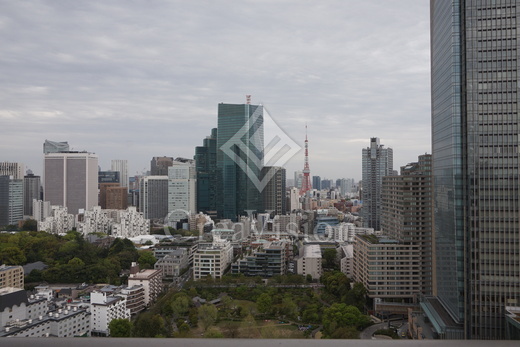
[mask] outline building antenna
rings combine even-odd
[[[300,191],[300,195],[304,195],[313,188],[312,187],[312,186],[310,178],[310,170],[308,158],[308,148],[307,127],[307,123],[305,126],[305,153],[304,160],[303,179],[302,186]]]

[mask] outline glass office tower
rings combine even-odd
[[[260,178],[260,174],[263,164],[264,135],[263,130],[263,109],[262,105],[240,104],[229,104],[219,103],[218,108],[217,153],[217,213],[219,217],[236,221],[239,215],[248,215],[248,211],[257,212],[262,210],[262,197],[261,193],[250,177]]]
[[[431,0],[431,72],[432,94],[432,141],[434,185],[436,261],[436,297],[423,306],[440,336],[448,338],[499,339],[505,338],[505,306],[520,306],[520,277],[519,162],[520,121],[518,111],[518,10],[520,1],[504,0]],[[460,336],[454,331],[460,326]]]
[[[216,174],[217,138],[217,128],[213,128],[211,131],[211,135],[206,137],[203,141],[203,145],[195,147],[195,157],[197,176],[197,207],[198,211],[208,214],[212,217],[216,217],[217,204],[216,200],[217,178]]]

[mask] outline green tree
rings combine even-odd
[[[200,327],[205,331],[216,322],[218,316],[218,312],[216,307],[214,305],[206,304],[198,308],[198,322]]]
[[[266,293],[264,293],[260,295],[256,301],[258,311],[263,314],[267,314],[271,310],[272,306],[272,300],[270,295]]]
[[[183,295],[178,295],[172,300],[171,304],[172,312],[175,318],[176,317],[183,316],[187,314],[189,310],[189,299],[186,295],[182,294]]]
[[[359,336],[360,332],[356,328],[351,326],[352,327],[344,327],[336,329],[331,335],[330,337],[333,339],[359,339]]]
[[[126,319],[113,319],[109,324],[109,329],[111,338],[112,337],[130,337],[132,332],[133,326],[132,322],[130,320]]]
[[[332,335],[337,329],[345,327],[353,327],[357,329],[361,329],[369,326],[371,322],[368,316],[362,314],[358,308],[354,306],[350,306],[343,303],[335,303],[324,310],[322,322],[324,329],[324,333],[326,337],[331,337]]]
[[[337,250],[334,248],[328,248],[324,250],[323,257],[325,260],[325,268],[333,269],[337,269],[338,268],[337,259]]]
[[[13,247],[9,247],[5,248],[2,249],[0,255],[0,264],[13,265],[22,265],[26,263],[26,258],[24,254],[18,247],[14,246]]]
[[[135,337],[152,337],[167,336],[168,334],[165,322],[163,318],[159,314],[154,315],[149,312],[139,314],[134,324],[133,335]]]
[[[37,221],[33,219],[28,219],[23,223],[22,230],[27,231],[37,231]]]
[[[334,296],[340,301],[346,293],[350,290],[350,281],[347,276],[343,273],[339,271],[330,271],[324,273],[321,278],[321,282],[325,287],[325,291]]]
[[[207,329],[207,330],[204,334],[204,338],[223,338],[224,336],[222,332],[218,327],[212,326]]]
[[[153,269],[155,262],[156,264],[157,259],[154,257],[153,252],[145,250],[146,251],[139,251],[139,255],[138,262],[140,266],[140,268],[145,269]]]

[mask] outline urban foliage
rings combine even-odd
[[[24,231],[13,234],[0,234],[0,263],[11,265],[23,265],[34,262],[41,261],[48,266],[44,271],[34,270],[26,276],[25,282],[30,284],[45,281],[49,283],[101,283],[120,284],[122,280],[120,274],[123,269],[129,269],[132,262],[141,261],[145,267],[153,267],[155,259],[150,251],[138,251],[129,239],[115,239],[109,247],[99,247],[86,241],[78,232],[70,231],[64,236],[55,235],[44,232]]]

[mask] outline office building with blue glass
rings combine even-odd
[[[219,218],[224,218],[236,221],[240,215],[246,215],[251,212],[257,212],[262,210],[262,192],[253,180],[260,178],[263,165],[264,136],[263,131],[263,109],[262,105],[242,104],[229,104],[219,103],[218,108],[217,154],[217,213]]]
[[[436,261],[435,296],[423,301],[422,306],[433,324],[435,331],[441,338],[496,339],[508,338],[505,327],[507,307],[520,307],[520,220],[519,216],[520,118],[518,111],[519,96],[518,91],[519,79],[518,33],[520,1],[508,0],[495,1],[431,0],[431,28],[432,142],[434,188],[434,226]]]

